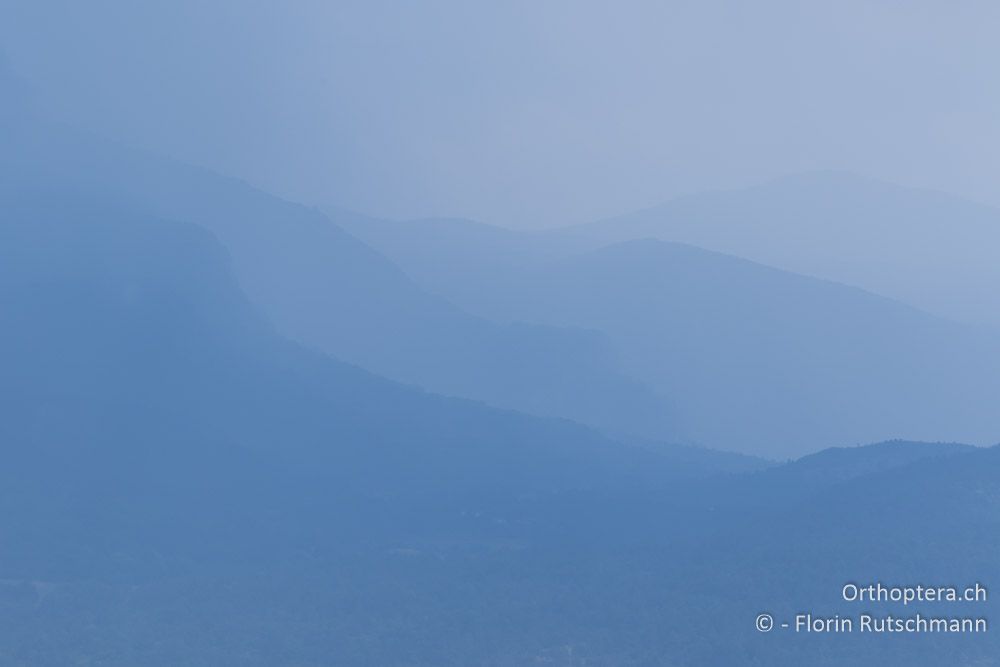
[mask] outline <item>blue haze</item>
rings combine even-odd
[[[845,582],[998,586],[1000,575],[1000,339],[995,318],[997,213],[987,205],[837,172],[809,173],[745,189],[719,189],[801,168],[874,164],[874,172],[990,198],[987,119],[994,101],[975,85],[986,28],[923,5],[900,26],[895,10],[848,5],[836,11],[767,4],[755,12],[728,5],[511,6],[478,9],[446,3],[400,8],[387,4],[117,3],[3,3],[1,37],[12,57],[0,67],[0,634],[0,666],[469,666],[995,665],[1000,651],[996,635],[810,636],[755,630],[756,614],[854,614],[839,594]],[[902,107],[860,69],[877,53],[914,108],[882,147],[871,145],[879,123]],[[689,123],[733,96],[746,102],[740,123],[711,115],[689,146],[690,127],[655,132],[681,94],[693,95],[669,119]],[[877,605],[864,611],[996,617],[996,601],[972,604]],[[964,104],[974,109],[960,133],[893,151]],[[819,121],[845,111],[855,123],[814,138]],[[932,37],[964,28],[971,32],[948,52]],[[858,53],[829,49],[847,35],[859,36]],[[483,224],[450,213],[507,221],[508,227]],[[783,56],[816,41],[800,63]],[[899,53],[877,38],[892,29]],[[670,199],[695,185],[713,191]],[[959,64],[969,79],[948,81]],[[801,95],[787,92],[808,73]]]

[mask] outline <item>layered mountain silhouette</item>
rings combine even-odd
[[[447,399],[387,381],[281,339],[253,309],[230,274],[227,256],[217,242],[198,226],[163,221],[133,209],[52,191],[4,198],[0,276],[4,304],[0,342],[4,366],[2,436],[9,465],[5,470],[5,517],[10,535],[2,566],[23,573],[90,567],[108,568],[111,550],[142,562],[155,549],[162,558],[180,558],[174,547],[223,548],[229,539],[251,551],[294,542],[297,530],[323,544],[349,526],[360,524],[369,535],[377,534],[380,517],[399,527],[438,519],[452,530],[464,511],[470,515],[565,493],[650,485],[652,489],[679,477],[701,476],[731,465],[758,467],[751,460],[677,447],[676,466],[667,448],[652,451],[611,442],[593,431],[565,421],[533,418],[457,399]]]
[[[779,457],[799,455],[826,446],[898,438],[929,438],[990,444],[998,439],[1000,424],[991,403],[1000,393],[1000,336],[988,329],[954,323],[860,289],[767,267],[761,264],[683,244],[644,239],[589,249],[590,239],[575,234],[523,234],[457,221],[414,221],[410,223],[355,224],[351,230],[379,248],[429,289],[439,290],[463,306],[501,321],[527,321],[597,330],[610,338],[629,372],[655,388],[674,406],[678,432],[687,439],[711,446]]]
[[[622,373],[610,344],[596,332],[527,324],[503,326],[470,314],[421,289],[389,261],[314,210],[272,197],[240,182],[130,150],[41,120],[26,111],[3,126],[5,150],[0,160],[5,189],[12,191],[55,187],[121,203],[167,219],[195,223],[216,234],[232,256],[233,270],[243,290],[284,335],[386,376],[449,395],[471,397],[502,407],[568,418],[619,433],[664,438],[673,435],[671,408],[652,390]]]
[[[941,319],[872,293],[690,246],[651,239],[595,246],[584,234],[522,235],[454,220],[394,224],[332,211],[335,221],[230,180],[109,145],[44,123],[14,103],[0,113],[0,455],[0,665],[239,666],[301,665],[514,666],[766,665],[771,666],[993,665],[1000,653],[997,635],[814,636],[757,632],[753,619],[764,610],[786,623],[798,612],[996,617],[996,601],[957,605],[852,605],[840,599],[843,584],[993,586],[1000,578],[1000,448],[901,440],[854,447],[875,432],[993,443],[998,354],[993,334]],[[816,452],[785,463],[635,437],[615,437],[566,419],[533,415],[434,393],[372,373],[372,367],[398,378],[480,398],[552,414],[576,414],[611,431],[659,433],[667,399],[690,439],[780,456]]]
[[[571,233],[587,236],[595,245],[649,237],[686,243],[758,261],[776,267],[862,287],[952,319],[1000,328],[1000,270],[997,266],[995,249],[1000,245],[1000,210],[942,193],[905,187],[838,172],[818,172],[789,177],[744,190],[714,192],[682,197],[653,208],[575,228]]]
[[[768,665],[879,664],[902,655],[912,664],[937,664],[956,650],[955,642],[937,638],[915,644],[826,643],[818,659],[815,644],[764,640],[750,625],[761,608],[788,614],[802,608],[841,610],[834,601],[844,580],[906,575],[920,581],[987,580],[996,573],[997,450],[902,442],[828,451],[779,468],[733,477],[712,475],[736,466],[712,453],[691,465],[699,450],[654,453],[616,443],[567,422],[533,418],[419,392],[282,340],[244,298],[222,247],[199,226],[162,220],[132,207],[51,191],[4,197],[0,270],[2,363],[0,436],[4,450],[0,609],[4,660],[46,665],[100,658],[108,664],[231,664],[405,662],[420,664],[519,663],[536,659],[571,665],[565,646],[579,659],[634,666],[666,657],[687,665],[736,663],[749,651]],[[987,636],[964,642],[961,655],[980,662],[996,652]],[[456,614],[463,618],[466,639],[440,643]],[[725,633],[726,641],[708,641],[708,628]]]
[[[998,647],[990,636],[901,643],[787,641],[757,634],[751,622],[758,612],[845,611],[835,602],[843,581],[892,576],[930,582],[992,581],[996,576],[998,451],[917,442],[831,450],[778,468],[739,475],[712,475],[735,464],[691,449],[655,453],[614,443],[588,429],[435,396],[376,377],[280,338],[244,297],[222,246],[199,226],[165,221],[136,208],[50,190],[3,198],[0,231],[0,361],[0,438],[4,453],[0,522],[0,643],[4,662],[49,666],[97,660],[110,665],[463,664],[646,664],[667,659],[682,664],[740,664],[748,653],[765,665],[878,665],[892,659],[933,666],[960,653],[967,662],[987,662]],[[460,616],[462,637],[451,637]]]

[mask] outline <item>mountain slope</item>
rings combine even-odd
[[[0,472],[0,654],[5,662],[47,666],[98,660],[108,665],[385,664],[447,665],[593,662],[633,666],[666,661],[687,665],[739,663],[748,653],[765,665],[876,665],[894,659],[930,666],[955,657],[955,643],[939,638],[904,644],[828,643],[819,655],[815,644],[758,635],[751,622],[762,608],[781,614],[806,609],[833,613],[843,581],[883,578],[931,582],[992,581],[996,574],[997,452],[912,443],[839,450],[742,479],[689,480],[677,476],[671,456],[626,448],[566,422],[532,418],[418,392],[281,341],[243,299],[217,243],[196,226],[162,222],[137,211],[50,192],[41,198],[4,200],[0,225],[0,364],[0,441],[7,464]],[[990,636],[965,639],[960,654],[981,664],[997,651]]]
[[[348,534],[377,540],[383,534],[496,532],[489,519],[461,518],[499,514],[513,520],[524,502],[572,493],[658,487],[680,477],[667,449],[656,453],[611,442],[592,431],[564,421],[540,419],[428,394],[381,379],[281,340],[251,308],[228,273],[226,255],[204,231],[192,225],[162,222],[136,211],[50,191],[42,197],[2,198],[0,261],[0,353],[5,371],[0,381],[0,434],[6,458],[2,499],[7,538],[0,566],[9,576],[46,576],[101,572],[178,568],[190,558],[262,557],[305,541],[317,548],[332,548]],[[693,450],[681,449],[683,475],[710,474],[718,457],[708,452],[699,465]]]
[[[795,275],[693,247],[654,241],[637,241],[609,247],[552,265],[510,289],[507,306],[521,318],[552,324],[592,327],[611,336],[637,375],[661,389],[685,418],[680,425],[698,442],[776,456],[808,452],[810,447],[896,438],[952,440],[989,444],[1000,438],[1000,424],[991,405],[1000,393],[1000,338],[935,318],[897,303],[848,287]]]
[[[654,208],[562,231],[597,245],[643,238],[682,242],[758,261],[779,268],[859,286],[952,319],[1000,327],[1000,275],[995,250],[1000,244],[1000,211],[941,193],[902,187],[845,174],[823,172],[787,178],[745,190],[707,193],[679,198]]]
[[[448,302],[423,291],[390,262],[315,211],[267,195],[247,185],[200,170],[133,152],[70,130],[20,116],[0,127],[6,149],[0,157],[1,187],[11,193],[49,187],[100,197],[171,219],[199,224],[217,236],[232,254],[234,272],[247,295],[286,336],[387,376],[447,394],[481,399],[497,406],[570,418],[609,430],[660,438],[672,435],[669,407],[649,389],[622,373],[608,343],[596,332],[526,325],[505,327],[468,314]]]
[[[492,318],[594,329],[610,337],[630,373],[652,385],[671,402],[680,436],[707,445],[779,457],[799,455],[829,446],[897,438],[955,440],[987,444],[1000,440],[1000,424],[990,403],[999,394],[1000,335],[943,320],[858,289],[782,271],[737,258],[680,244],[638,240],[587,251],[576,236],[563,243],[556,236],[498,232],[472,223],[413,222],[402,223],[356,223],[357,233],[376,245],[426,285],[443,289],[457,284],[447,296]],[[479,272],[460,268],[477,263],[488,268]],[[495,244],[500,247],[491,263],[487,257]]]
[[[342,211],[330,210],[328,215],[346,230],[389,258],[425,289],[445,296],[465,309],[489,317],[496,315],[488,287],[495,282],[502,284],[513,276],[536,271],[548,264],[583,250],[591,249],[590,241],[563,234],[539,233],[507,229],[466,219],[427,219],[395,221],[346,214]]]

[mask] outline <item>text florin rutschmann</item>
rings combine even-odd
[[[963,633],[976,634],[988,632],[988,621],[985,617],[967,614],[927,613],[928,605],[933,605],[935,609],[945,609],[971,611],[976,603],[986,603],[988,596],[987,588],[979,583],[966,586],[886,586],[881,583],[866,584],[848,583],[841,588],[842,602],[866,604],[864,612],[857,614],[819,614],[812,612],[798,612],[791,620],[776,619],[769,613],[759,614],[756,620],[757,631],[766,633],[776,628],[802,633],[872,633],[877,634],[916,633]],[[921,613],[876,613],[872,607],[881,604],[902,605],[921,604]],[[940,607],[938,603],[972,604],[962,607]]]

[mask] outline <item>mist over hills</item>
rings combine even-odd
[[[392,378],[446,394],[480,399],[498,406],[569,418],[616,432],[659,438],[672,437],[670,407],[649,388],[623,374],[608,342],[596,332],[527,324],[502,325],[468,314],[445,300],[424,292],[389,261],[314,210],[275,198],[237,181],[133,151],[31,116],[5,125],[7,149],[0,160],[5,190],[60,188],[117,201],[167,218],[201,225],[220,238],[233,258],[233,268],[243,290],[285,336]]]
[[[778,457],[796,456],[827,446],[904,437],[994,443],[1000,430],[993,404],[1000,393],[1000,336],[987,329],[953,323],[860,289],[767,267],[750,261],[681,244],[642,239],[605,246],[572,232],[524,234],[458,221],[358,222],[348,228],[388,255],[427,289],[439,291],[464,307],[499,321],[527,321],[597,330],[610,338],[629,372],[659,391],[674,409],[677,431],[682,437],[706,445]]]
[[[770,471],[714,477],[710,455],[698,468],[676,466],[697,450],[653,454],[614,443],[566,422],[536,419],[418,392],[281,340],[241,295],[222,247],[198,226],[161,221],[133,209],[52,192],[3,200],[2,289],[2,440],[9,465],[4,470],[0,600],[2,656],[8,661],[57,666],[101,654],[106,664],[251,664],[348,662],[442,664],[598,661],[609,665],[638,665],[670,655],[680,664],[726,664],[750,653],[770,665],[872,664],[903,655],[913,664],[934,664],[955,652],[980,661],[995,652],[995,642],[936,639],[907,644],[819,643],[768,641],[749,625],[760,608],[791,611],[807,604],[833,610],[841,580],[883,576],[988,578],[996,574],[997,451],[918,443],[895,443],[825,452]],[[468,640],[438,641],[461,613]],[[708,641],[703,624],[712,619],[727,641]]]
[[[9,664],[60,665],[99,658],[107,665],[419,664],[650,664],[668,658],[680,664],[739,664],[748,654],[766,665],[882,664],[890,656],[929,666],[956,654],[982,662],[997,651],[990,637],[957,645],[949,638],[902,644],[788,642],[760,636],[750,623],[762,607],[779,612],[813,604],[829,610],[845,577],[995,577],[997,453],[946,445],[898,443],[824,453],[782,468],[738,477],[713,475],[713,456],[691,468],[692,450],[652,453],[618,444],[567,422],[532,418],[418,392],[281,340],[243,297],[221,246],[199,226],[166,222],[132,208],[51,191],[3,199],[0,253],[2,412],[0,436],[8,462],[3,474],[0,567],[0,657]],[[948,542],[947,568],[938,543],[923,539],[933,530]]]
[[[997,665],[998,635],[815,636],[757,632],[756,614],[856,614],[839,596],[844,582],[962,585],[1000,582],[1000,447],[899,440],[858,447],[844,446],[897,435],[995,444],[998,355],[993,333],[942,319],[872,293],[684,244],[645,239],[606,244],[572,232],[528,235],[451,219],[396,224],[334,210],[329,218],[227,178],[124,149],[0,105],[0,455],[0,665],[213,666],[660,666]],[[873,604],[864,611],[996,617],[996,600],[958,607]],[[778,457],[812,453],[787,463],[662,442],[663,433]]]
[[[758,261],[771,266],[861,287],[952,319],[1000,328],[1000,272],[995,252],[1000,243],[1000,210],[943,193],[900,186],[839,172],[816,172],[784,178],[744,190],[712,192],[677,198],[657,207],[573,228],[570,234],[582,234],[596,244],[643,238],[682,242]]]
[[[768,456],[798,455],[827,446],[902,437],[991,443],[1000,429],[991,404],[1000,336],[949,325],[855,290],[829,288],[790,273],[759,271],[736,259],[664,246],[640,251],[641,243],[606,249],[596,227],[531,234],[450,219],[392,223],[341,211],[321,213],[272,197],[240,182],[136,152],[22,114],[7,127],[9,149],[1,160],[7,188],[40,186],[48,182],[126,202],[165,218],[198,223],[218,236],[232,255],[235,274],[246,293],[284,335],[386,376],[446,394],[482,400],[497,406],[574,419],[620,436],[688,442]],[[605,259],[585,269],[586,253]],[[926,381],[909,376],[918,367]]]
[[[998,427],[992,398],[1000,395],[1000,339],[941,320],[852,288],[798,276],[692,247],[655,241],[636,241],[609,247],[561,262],[516,286],[509,304],[516,315],[534,321],[592,327],[606,333],[619,345],[632,371],[667,395],[684,421],[680,427],[697,442],[782,457],[802,453],[801,443],[811,441],[812,447],[901,437],[963,440],[983,444],[995,441]]]
[[[53,190],[3,196],[0,260],[2,390],[0,436],[9,465],[3,470],[0,566],[0,657],[12,664],[61,665],[100,657],[105,664],[419,664],[653,664],[666,658],[683,665],[739,664],[748,656],[767,665],[879,665],[892,658],[930,666],[957,655],[984,664],[997,652],[994,639],[927,638],[911,643],[787,641],[753,631],[752,618],[763,608],[788,614],[807,606],[833,612],[842,581],[896,575],[931,581],[996,577],[998,451],[911,442],[830,451],[776,469],[732,476],[733,464],[689,448],[645,452],[566,422],[534,418],[419,392],[283,340],[243,295],[224,248],[200,226],[166,221],[132,205]],[[464,631],[452,639],[458,616]]]
[[[52,191],[36,197],[3,198],[1,287],[4,303],[0,341],[4,367],[2,436],[9,461],[4,494],[9,535],[3,566],[26,577],[85,571],[129,571],[131,559],[143,570],[152,549],[167,561],[185,558],[186,549],[221,549],[232,558],[286,545],[291,535],[327,544],[348,527],[360,525],[368,536],[378,535],[381,518],[398,532],[405,526],[461,525],[461,515],[510,509],[536,495],[549,499],[563,492],[662,485],[678,477],[711,474],[719,456],[678,447],[683,460],[675,467],[667,454],[618,444],[570,422],[532,418],[395,384],[280,339],[249,305],[230,274],[225,253],[204,230]],[[55,539],[58,547],[39,560],[38,552]]]

